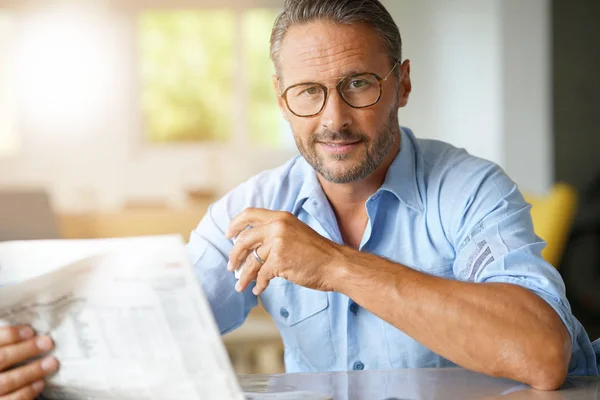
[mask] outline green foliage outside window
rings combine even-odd
[[[142,91],[141,103],[147,140],[154,143],[227,141],[232,137],[235,129],[234,119],[242,101],[245,112],[245,128],[249,141],[255,144],[276,147],[281,145],[285,127],[276,104],[276,97],[271,78],[274,71],[269,56],[269,41],[271,29],[278,11],[273,9],[251,9],[241,13],[241,25],[237,27],[235,11],[219,10],[145,12],[141,15],[139,26],[141,57]],[[241,38],[242,54],[236,53],[236,38]],[[245,81],[245,92],[238,86],[240,75]]]
[[[203,11],[147,12],[140,17],[140,33],[142,87],[141,104],[147,138],[152,142],[225,141],[230,137],[233,127],[232,113],[234,109],[234,31],[235,15],[229,11]]]
[[[269,146],[279,146],[282,142],[282,118],[276,102],[276,93],[272,83],[272,76],[275,71],[269,56],[269,43],[271,30],[278,11],[271,9],[256,9],[245,12],[243,18],[244,56],[247,67],[245,71],[248,81],[249,99],[246,108],[250,138],[253,143]]]

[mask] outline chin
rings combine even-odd
[[[341,167],[339,165],[334,167],[328,165],[326,168],[322,169],[321,175],[327,180],[333,183],[338,183],[342,184],[355,182],[360,180],[361,178],[358,173],[360,167],[360,163],[353,163],[352,165]]]
[[[336,176],[342,177],[361,167],[361,163],[351,160],[345,160],[341,161],[335,160],[325,162],[324,166],[324,170],[328,171],[331,175]]]

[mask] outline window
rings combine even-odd
[[[12,54],[12,45],[14,42],[15,20],[14,15],[8,13],[0,10],[0,60],[4,60],[0,64],[0,157],[13,155],[17,153],[19,146],[17,132],[17,115],[16,96],[14,87],[13,66],[10,60],[14,60]]]
[[[141,60],[141,104],[144,133],[147,142],[154,143],[193,142],[234,142],[272,147],[283,147],[290,139],[289,128],[278,110],[271,78],[273,69],[269,56],[269,35],[278,10],[272,9],[225,10],[204,9],[185,11],[146,11],[139,16],[139,37]]]
[[[249,95],[246,108],[248,130],[251,141],[258,144],[280,146],[292,136],[288,133],[289,128],[276,105],[276,93],[273,87],[272,78],[274,70],[269,54],[269,44],[271,31],[277,12],[266,9],[258,9],[245,12],[242,24],[242,36],[245,40],[244,45],[244,63]]]

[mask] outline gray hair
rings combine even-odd
[[[392,17],[379,0],[286,0],[283,11],[276,19],[271,35],[270,55],[278,74],[280,70],[279,55],[285,35],[291,26],[319,20],[326,20],[346,25],[363,23],[371,27],[383,41],[386,46],[391,65],[402,59],[402,41],[399,29]],[[395,75],[399,77],[399,69],[395,69]]]

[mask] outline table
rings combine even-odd
[[[422,399],[433,400],[437,399],[452,400],[491,399],[506,400],[525,399],[548,400],[600,400],[600,378],[582,377],[569,377],[559,391],[547,392],[534,390],[525,385],[506,379],[493,378],[460,368],[445,368],[441,369],[413,369],[389,371],[364,371],[267,375],[252,375],[240,376],[240,383],[244,391],[257,394],[248,397],[254,399],[271,399],[274,393],[282,392],[288,394],[281,399],[309,399],[307,392],[321,394],[314,399],[355,400],[418,400]],[[305,392],[297,397],[288,396],[295,391]]]

